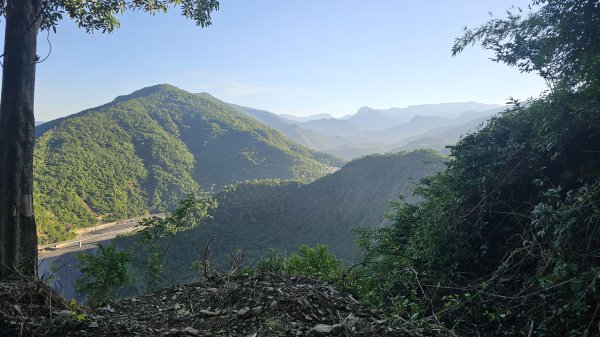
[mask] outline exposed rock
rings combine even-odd
[[[187,327],[183,329],[182,332],[187,333],[189,335],[195,336],[199,336],[200,335],[200,331],[191,327]]]
[[[237,312],[237,316],[240,318],[247,318],[251,317],[252,313],[251,309],[248,307],[244,307]]]
[[[347,295],[339,293],[331,287],[303,277],[282,277],[270,274],[263,274],[253,277],[239,277],[226,280],[217,279],[193,284],[184,284],[162,290],[133,299],[121,299],[101,308],[71,307],[53,291],[40,283],[28,282],[0,282],[0,337],[9,336],[134,336],[146,337],[165,336],[233,336],[237,337],[258,336],[262,337],[281,336],[392,336],[405,337],[432,336],[436,334],[410,331],[394,326]]]
[[[212,311],[204,309],[199,311],[199,316],[203,318],[210,317],[217,315],[217,313]]]
[[[251,311],[251,315],[254,316],[258,316],[262,311],[262,306],[260,306],[253,308]]]
[[[333,327],[332,325],[322,324],[318,324],[311,330],[311,334],[314,336],[323,337],[328,335],[329,334],[333,331]]]
[[[359,318],[355,317],[353,313],[350,313],[341,323],[341,325],[347,329],[351,329],[359,320]]]

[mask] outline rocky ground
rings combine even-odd
[[[79,308],[75,305],[70,305],[43,284],[22,280],[0,283],[0,336],[216,336],[231,337],[244,336],[392,336],[413,337],[427,335],[422,331],[407,330],[393,325],[373,311],[362,306],[350,296],[338,292],[329,286],[306,278],[296,277],[282,277],[270,274],[249,277],[221,278],[199,283],[179,285],[135,298],[123,299],[98,308]]]

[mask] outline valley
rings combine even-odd
[[[349,162],[339,170],[308,184],[297,181],[267,180],[256,180],[230,185],[214,195],[219,207],[211,211],[211,217],[194,228],[159,241],[158,245],[164,249],[170,247],[164,262],[165,273],[170,276],[163,279],[160,284],[166,285],[195,279],[199,274],[191,267],[209,242],[213,251],[212,260],[215,265],[226,265],[228,255],[239,251],[244,259],[244,264],[250,266],[263,259],[268,249],[273,248],[285,256],[294,251],[301,245],[326,244],[332,252],[347,264],[353,264],[362,255],[356,244],[359,235],[355,230],[380,228],[389,224],[383,214],[390,211],[390,201],[398,200],[399,194],[404,196],[403,202],[414,203],[413,190],[420,179],[443,170],[443,158],[431,151],[422,150],[408,153],[369,156]],[[96,246],[90,245],[80,250],[76,241],[72,241],[74,248],[52,252],[40,267],[40,272],[46,272],[50,265],[63,266],[56,275],[60,283],[56,286],[64,296],[78,297],[73,290],[73,284],[79,273],[72,266],[77,263],[76,255],[82,251],[93,251]],[[132,275],[143,275],[146,267],[146,249],[139,236],[133,232],[128,235],[116,237],[98,236],[104,245],[112,241],[118,248],[133,251]],[[132,221],[126,221],[117,226],[108,234],[131,230]]]
[[[37,141],[34,157],[35,187],[40,239],[44,243],[72,238],[75,229],[151,213],[158,213],[173,209],[181,199],[200,190],[219,190],[226,185],[250,179],[295,179],[307,183],[335,170],[343,163],[341,159],[309,149],[289,140],[276,131],[232,109],[226,104],[206,94],[192,94],[168,85],[158,85],[116,98],[113,102],[64,118],[43,124],[36,129]]]
[[[36,128],[37,144],[34,155],[36,205],[40,242],[47,243],[71,239],[77,229],[145,214],[172,210],[183,197],[201,190],[219,192],[227,185],[255,179],[296,180],[307,183],[338,170],[347,160],[371,154],[430,148],[443,153],[463,135],[485,125],[487,119],[499,111],[502,107],[476,103],[455,103],[415,106],[402,109],[377,110],[363,107],[356,114],[340,119],[318,116],[303,121],[291,119],[266,111],[225,103],[207,94],[193,94],[169,85],[157,85],[118,97],[112,102],[74,115],[41,124]]]
[[[0,107],[0,337],[128,336],[305,337],[411,337],[600,336],[600,0],[522,0],[510,7],[503,2],[428,3],[415,1],[354,2],[174,0],[124,0],[82,1],[0,0],[4,45]],[[193,22],[180,25],[173,17],[182,15]]]
[[[337,120],[328,116],[315,116],[305,120],[281,116],[265,111],[224,103],[207,94],[192,94],[168,85],[158,85],[116,98],[113,102],[61,119],[44,123],[36,131],[38,142],[35,158],[38,221],[41,238],[48,243],[42,245],[40,275],[51,275],[50,266],[59,266],[54,283],[64,296],[79,298],[72,286],[80,274],[74,266],[80,252],[96,252],[98,244],[114,243],[118,248],[134,252],[132,275],[144,275],[146,251],[135,232],[139,215],[173,210],[178,201],[191,193],[208,191],[218,203],[208,219],[195,228],[158,242],[159,246],[174,246],[163,266],[172,277],[161,280],[162,285],[194,279],[198,275],[191,267],[202,248],[210,242],[214,261],[218,265],[225,264],[230,253],[241,252],[246,265],[254,265],[264,257],[268,248],[285,256],[302,245],[324,244],[347,265],[356,262],[362,254],[356,244],[361,231],[382,228],[390,224],[384,215],[392,210],[390,202],[415,203],[414,188],[421,179],[444,169],[444,157],[432,150],[420,149],[428,145],[439,150],[454,143],[461,135],[482,125],[499,109],[484,104],[462,103],[416,106],[403,109],[378,110],[362,108],[356,115]],[[338,125],[351,125],[352,134],[336,135]],[[362,156],[348,161],[315,150],[341,154],[347,158]],[[396,153],[380,154],[385,149],[393,149]],[[443,113],[448,117],[430,116]]]

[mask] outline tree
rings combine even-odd
[[[113,243],[107,246],[98,245],[99,251],[98,256],[85,252],[77,255],[78,262],[77,265],[83,276],[76,280],[75,288],[78,293],[87,295],[86,303],[93,305],[98,305],[117,297],[117,291],[127,283],[130,278],[127,265],[131,258],[131,252],[127,251],[118,251]]]
[[[211,24],[211,12],[219,9],[219,2],[215,0],[99,0],[95,1],[75,0],[0,0],[0,15],[5,17],[5,36],[3,62],[2,89],[0,100],[0,279],[17,272],[30,276],[35,276],[37,257],[37,244],[36,229],[33,206],[33,153],[35,140],[34,109],[35,68],[40,58],[36,55],[37,37],[38,31],[51,29],[56,32],[56,28],[60,20],[67,17],[72,19],[89,34],[96,31],[111,32],[120,26],[116,16],[130,10],[141,10],[151,14],[168,11],[171,7],[180,6],[183,16],[195,20],[198,26],[205,27]]]
[[[355,270],[350,285],[361,300],[384,309],[407,320],[441,323],[453,331],[447,335],[484,336],[592,336],[598,333],[600,294],[597,290],[600,277],[600,232],[597,227],[600,222],[600,94],[600,1],[576,0],[534,1],[529,14],[513,8],[504,19],[491,19],[477,28],[469,29],[455,43],[452,54],[457,54],[470,44],[480,43],[495,54],[494,60],[519,68],[522,72],[537,72],[551,84],[551,91],[522,105],[513,99],[513,106],[488,121],[487,125],[461,139],[451,150],[446,170],[421,181],[416,190],[420,203],[398,205],[390,217],[391,225],[362,233],[361,244],[365,251],[364,260]]]
[[[452,54],[456,55],[461,52],[468,46],[479,42],[485,48],[490,50],[495,54],[494,61],[518,67],[522,72],[536,72],[543,77],[552,89],[560,88],[571,90],[595,84],[600,76],[600,18],[600,0],[533,0],[527,12],[519,8],[508,10],[506,18],[493,18],[475,29],[466,29],[462,37],[457,38],[452,49]]]

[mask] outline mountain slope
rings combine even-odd
[[[485,111],[503,109],[501,105],[472,102],[456,102],[452,103],[426,104],[409,106],[405,108],[392,108],[383,110],[366,107],[361,108],[356,114],[346,119],[347,120],[361,126],[366,130],[383,130],[401,124],[406,123],[417,116],[434,116],[454,119],[468,112],[467,114],[477,114]]]
[[[455,144],[459,141],[461,137],[476,131],[487,124],[489,117],[483,117],[481,118],[472,120],[462,125],[450,126],[446,126],[433,129],[419,135],[405,139],[398,143],[392,145],[393,149],[392,151],[411,151],[418,148],[426,147],[445,153],[449,153],[449,151],[444,147]]]
[[[341,163],[338,159],[306,148],[289,140],[276,131],[233,109],[228,105],[206,94],[192,94],[168,85],[159,85],[139,90],[129,95],[119,97],[111,103],[42,125],[37,130],[38,137],[34,163],[36,200],[43,240],[62,239],[66,231],[57,223],[64,223],[77,227],[90,225],[99,220],[112,220],[152,212],[160,212],[172,209],[179,199],[202,188],[207,189],[214,185],[218,190],[225,185],[249,179],[273,178],[312,181],[331,171]]]
[[[283,114],[279,115],[281,117],[286,120],[293,122],[304,122],[312,120],[321,119],[326,119],[335,118],[331,115],[326,113],[320,113],[322,114],[318,114],[309,116],[295,116],[287,114]]]
[[[231,104],[231,106],[240,111],[249,115],[263,123],[275,129],[292,140],[302,145],[310,147],[314,149],[320,149],[333,147],[337,145],[334,138],[313,130],[303,128],[295,124],[296,123],[283,117],[267,111],[240,106]]]
[[[322,119],[312,120],[297,124],[303,128],[315,131],[331,136],[347,137],[358,133],[362,130],[360,126],[349,121],[333,118],[326,118]]]
[[[374,153],[396,152],[400,150],[412,150],[417,148],[430,147],[437,150],[445,151],[445,147],[454,144],[462,133],[473,129],[472,126],[480,123],[503,109],[500,105],[465,102],[463,103],[450,103],[415,105],[404,108],[393,108],[382,110],[365,107],[358,110],[356,114],[340,118],[311,119],[304,122],[295,121],[267,111],[237,106],[235,108],[276,129],[289,138],[303,145],[346,159],[351,159]],[[443,129],[447,129],[450,135],[435,135]]]
[[[418,179],[443,169],[443,159],[429,151],[422,150],[417,152],[370,156],[347,163],[342,169],[308,184],[276,181],[256,181],[230,186],[216,196],[220,206],[212,213],[213,219],[206,224],[176,235],[170,246],[170,259],[165,270],[180,280],[193,277],[195,273],[190,267],[206,243],[211,239],[215,260],[223,261],[226,255],[240,248],[248,262],[252,263],[263,257],[267,248],[274,248],[282,253],[294,251],[302,244],[312,245],[318,243],[325,243],[334,254],[350,263],[360,254],[355,242],[358,236],[352,230],[356,227],[378,227],[385,223],[384,213],[390,210],[389,200],[397,200],[398,194],[404,194],[407,202],[413,202],[412,190]],[[135,241],[135,237],[116,239],[118,246],[131,248]],[[145,265],[142,256],[138,264],[143,269]]]

